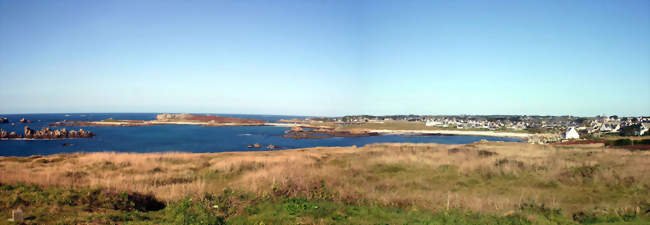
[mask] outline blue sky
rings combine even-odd
[[[650,1],[282,1],[0,1],[0,113],[101,112],[192,112],[337,116],[349,114],[462,114],[613,115],[649,115],[650,108]]]

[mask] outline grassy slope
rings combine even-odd
[[[518,143],[480,143],[458,146],[427,144],[384,144],[358,148],[324,148],[269,152],[202,154],[171,153],[167,154],[126,154],[104,153],[57,155],[45,157],[0,157],[0,224],[6,223],[11,209],[22,206],[31,223],[107,223],[182,224],[213,223],[250,224],[262,222],[266,224],[479,224],[557,224],[590,223],[647,224],[650,207],[648,153],[584,147],[532,145]],[[155,201],[136,193],[147,193],[166,203],[166,209],[155,210]],[[21,182],[35,183],[40,186],[22,185]]]

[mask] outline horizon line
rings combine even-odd
[[[246,115],[269,116],[289,116],[321,118],[330,118],[350,116],[370,116],[377,117],[400,116],[524,116],[547,117],[587,117],[585,118],[594,117],[599,117],[603,116],[609,117],[613,116],[622,117],[650,117],[647,115],[640,115],[628,116],[630,115],[621,116],[614,114],[607,114],[591,116],[564,114],[548,114],[544,115],[540,114],[376,114],[350,114],[333,116],[311,115],[299,115],[277,114],[244,113],[226,113],[204,112],[152,112],[147,112],[39,112],[17,113],[0,113],[0,115],[19,115],[42,114],[129,114],[129,113],[133,114],[138,113],[144,114],[151,113],[149,114],[171,113],[178,114],[182,113],[195,114],[206,114],[229,115]]]

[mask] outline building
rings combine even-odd
[[[443,125],[443,123],[439,121],[433,120],[428,120],[425,125],[428,126],[439,126]]]
[[[579,139],[579,135],[577,131],[576,131],[574,127],[569,127],[565,133],[564,138],[567,139]]]
[[[640,136],[644,135],[645,134],[650,131],[650,123],[641,123],[640,128],[638,134]]]

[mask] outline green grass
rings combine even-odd
[[[107,118],[109,119],[105,119],[100,122],[122,122],[122,120],[118,120],[111,118]]]
[[[490,214],[484,214],[458,209],[436,211],[422,210],[414,207],[406,208],[385,207],[373,205],[357,205],[325,200],[266,196],[260,198],[250,194],[225,190],[220,195],[208,194],[200,198],[186,198],[179,201],[163,204],[148,196],[124,192],[116,193],[99,189],[71,189],[50,188],[44,189],[36,186],[19,184],[13,185],[0,184],[0,224],[7,224],[11,209],[21,207],[25,212],[26,219],[25,224],[155,224],[504,224],[614,224],[650,224],[648,217],[639,215],[632,211],[597,210],[570,215],[565,214],[563,210],[529,202],[522,204],[516,213],[510,213],[506,216]]]
[[[230,219],[228,222],[232,224],[310,224],[314,223],[323,224],[532,224],[519,215],[515,215],[507,217],[501,217],[493,215],[484,215],[456,210],[435,213],[423,211],[419,211],[415,209],[405,209],[371,206],[360,206],[346,205],[329,201],[317,200],[309,200],[302,198],[284,198],[284,199],[264,201],[251,205],[247,208],[245,214]]]

